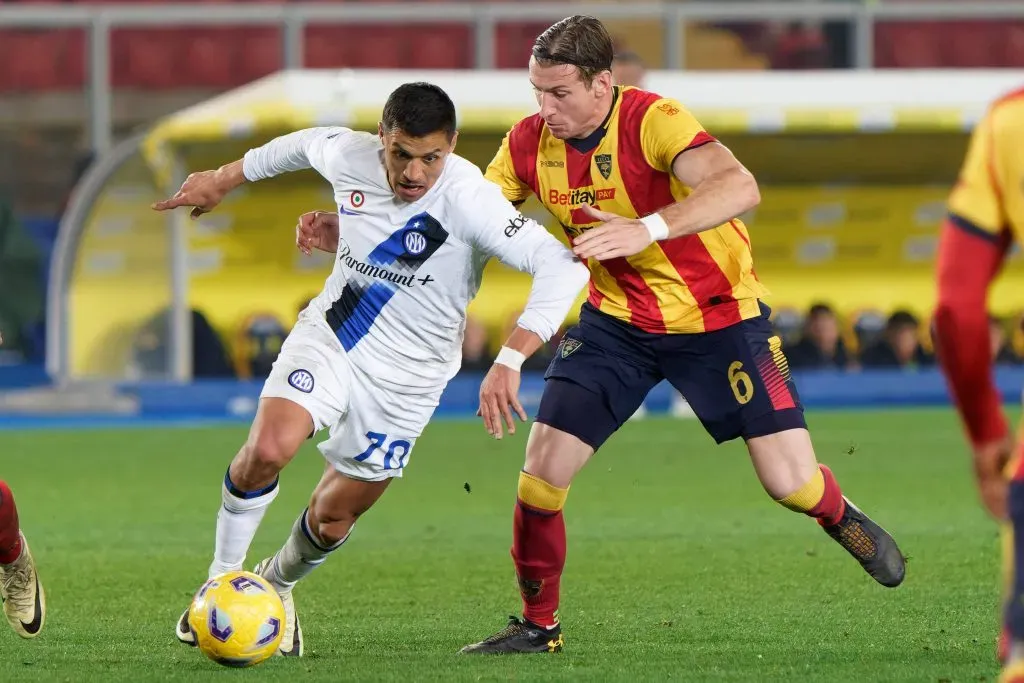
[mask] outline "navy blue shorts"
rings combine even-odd
[[[688,334],[657,334],[646,332],[606,314],[585,303],[578,324],[566,332],[545,375],[546,383],[536,420],[573,435],[596,449],[636,412],[651,389],[666,378],[688,402],[709,434],[719,443],[740,437],[748,439],[806,426],[803,410],[778,338],[774,335],[769,318],[770,309],[761,303],[761,315],[717,331]]]

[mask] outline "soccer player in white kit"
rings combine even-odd
[[[191,175],[173,198],[152,205],[157,211],[191,206],[193,218],[211,210],[236,186],[312,167],[332,184],[340,221],[337,258],[323,290],[300,315],[265,383],[250,435],[225,474],[210,576],[241,569],[259,523],[279,490],[279,474],[310,435],[327,428],[330,436],[318,446],[328,463],[324,474],[282,548],[253,569],[278,589],[287,608],[281,654],[301,657],[304,641],[291,594],[292,587],[346,541],[357,518],[374,504],[394,477],[401,476],[448,380],[459,370],[466,307],[478,290],[486,261],[493,257],[534,277],[531,292],[517,326],[494,362],[516,368],[557,331],[588,278],[588,270],[543,227],[519,213],[472,163],[452,153],[457,137],[454,105],[441,88],[423,82],[398,87],[387,100],[377,135],[340,128],[313,128],[282,136],[219,169]],[[502,436],[502,421],[514,432],[511,409],[526,418],[517,397],[519,373],[502,373],[511,377],[506,386],[483,386],[481,411],[492,436]],[[322,248],[334,238],[307,221],[299,248]],[[194,645],[187,609],[175,628],[179,641]]]

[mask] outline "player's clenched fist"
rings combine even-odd
[[[178,192],[171,198],[154,203],[151,208],[158,211],[165,211],[184,206],[193,207],[190,215],[194,219],[214,209],[228,193],[246,181],[242,167],[242,162],[239,160],[215,170],[201,171],[189,175]]]
[[[515,422],[513,410],[524,423],[528,418],[518,398],[521,375],[520,372],[500,363],[494,363],[483,380],[480,390],[480,406],[476,414],[483,418],[485,427],[490,435],[500,440],[504,434],[503,419],[510,435],[515,434]]]
[[[305,213],[300,216],[296,226],[296,247],[307,256],[315,249],[331,253],[337,252],[340,232],[338,215],[332,212],[315,211]]]

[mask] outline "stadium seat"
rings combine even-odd
[[[307,27],[305,34],[305,44],[304,65],[309,68],[324,68],[342,66],[346,65],[346,61],[349,50],[345,29],[341,27],[317,25],[317,26]]]
[[[953,68],[984,68],[997,66],[1001,34],[997,24],[975,22],[941,22],[936,29],[933,38],[943,49],[943,66]]]
[[[193,30],[179,37],[181,53],[185,56],[182,64],[184,72],[182,78],[186,85],[208,87],[225,88],[238,83],[238,75],[235,71],[236,55],[238,49],[237,42],[244,33],[244,29],[224,27]]]
[[[363,25],[356,27],[348,27],[348,32],[346,65],[356,68],[384,68],[389,69],[408,68],[412,37],[402,29],[384,25]]]
[[[776,334],[782,339],[785,344],[794,344],[801,338],[806,318],[805,313],[797,308],[782,306],[777,308],[773,309],[771,321]]]
[[[272,364],[276,360],[288,331],[275,315],[265,312],[258,312],[249,315],[240,326],[235,342],[234,354],[234,363],[237,376],[244,379],[255,378],[265,378],[269,375]]]
[[[326,68],[346,66],[356,68],[401,68],[407,65],[408,40],[398,29],[379,25],[319,25],[307,28],[305,64],[308,68]]]
[[[85,86],[88,76],[87,66],[88,60],[87,53],[88,47],[85,30],[77,29],[67,29],[64,43],[63,76],[62,80],[64,86],[70,89],[77,89]]]
[[[1013,22],[1006,27],[1007,34],[1006,38],[1004,60],[1006,66],[1013,68],[1024,68],[1024,22]]]
[[[236,65],[238,79],[244,83],[253,81],[280,70],[283,64],[282,44],[280,32],[275,28],[258,28],[244,32],[240,39],[239,58]]]
[[[495,61],[496,67],[502,69],[509,68],[522,69],[529,61],[533,44],[538,34],[549,26],[545,23],[535,23],[521,24],[504,23],[499,25],[496,34],[496,48]]]
[[[463,25],[437,25],[430,24],[404,30],[411,32],[409,43],[413,47],[410,67],[429,69],[454,69],[471,67],[473,62],[473,42],[470,27]]]
[[[855,312],[848,317],[849,323],[844,339],[848,348],[856,352],[869,347],[880,338],[884,332],[888,317],[884,312],[874,309],[863,309]]]
[[[10,29],[0,31],[0,86],[0,90],[66,90],[80,87],[83,83],[84,33],[78,29]]]
[[[111,53],[113,86],[118,88],[162,89],[180,86],[182,82],[181,71],[181,58],[178,48],[177,36],[175,30],[145,29],[113,29],[112,34],[112,48]]]
[[[3,58],[3,68],[4,74],[0,79],[11,89],[19,91],[53,90],[62,82],[60,59],[62,52],[60,48],[62,37],[58,32],[45,30],[21,30],[6,32],[3,36],[3,45],[0,49],[0,54]]]
[[[729,30],[688,24],[686,32],[685,51],[685,64],[687,69],[700,70],[764,70],[770,65],[768,59],[762,55],[757,55],[748,51],[742,39]]]
[[[916,22],[910,23],[898,22],[887,24],[880,24],[876,31],[876,62],[879,67],[888,68],[934,68],[940,66],[942,61],[938,35],[936,31],[938,25],[933,22]]]

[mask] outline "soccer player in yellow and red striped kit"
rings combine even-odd
[[[529,70],[540,111],[514,125],[486,172],[514,204],[535,194],[563,226],[578,256],[587,259],[591,272],[590,291],[577,325],[566,333],[546,374],[545,388],[519,478],[512,552],[525,612],[499,632],[462,650],[469,653],[552,652],[563,646],[557,611],[567,544],[563,512],[571,480],[594,453],[636,410],[651,388],[666,378],[684,395],[715,442],[744,438],[757,474],[768,494],[784,507],[813,518],[883,586],[898,586],[905,576],[905,561],[891,536],[847,500],[829,469],[818,464],[779,338],[773,334],[768,309],[760,300],[768,293],[755,274],[748,230],[737,217],[759,203],[759,192],[753,176],[679,102],[643,90],[611,84],[612,42],[601,22],[578,15],[559,21],[536,39]],[[510,339],[481,386],[481,414],[492,436],[501,437],[504,422],[512,430],[511,406],[523,416],[514,394],[519,382],[514,360],[534,352],[529,340]]]
[[[961,171],[949,200],[949,212],[942,229],[938,259],[938,304],[935,316],[935,331],[940,363],[972,446],[975,472],[982,502],[997,520],[1009,520],[1012,540],[1004,547],[1008,572],[1003,634],[1000,639],[1000,658],[1006,662],[1002,680],[1024,683],[1024,530],[1024,462],[1019,445],[1015,448],[994,381],[986,301],[989,287],[998,273],[1013,242],[1024,238],[1024,88],[995,101],[974,131]]]

